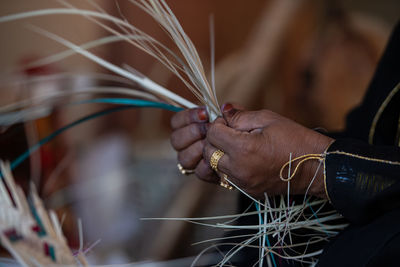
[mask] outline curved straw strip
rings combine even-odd
[[[86,15],[82,15],[92,21],[104,29],[113,34],[122,38],[129,43],[158,60],[160,62],[183,82],[187,88],[191,90],[194,95],[205,105],[204,99],[202,99],[201,94],[179,73],[181,72],[187,75],[190,75],[190,73],[185,73],[185,70],[188,69],[183,61],[172,51],[161,43],[156,40],[149,35],[143,32],[130,24],[129,30],[134,34],[143,38],[134,39],[138,42],[135,42],[131,39],[125,37],[117,31],[111,28],[93,17]],[[79,13],[79,10],[69,3],[61,0],[57,0],[64,5],[73,9],[77,10]],[[122,27],[124,26],[114,22],[119,28],[123,29],[124,32],[128,34],[130,32]],[[168,59],[168,55],[178,62],[176,63]],[[105,16],[110,16],[103,11],[105,10],[100,10]],[[164,50],[167,54],[165,54],[160,50]],[[123,22],[128,23],[126,20]],[[143,42],[139,41],[143,39]]]
[[[99,12],[87,10],[76,10],[68,8],[49,8],[51,9],[46,9],[30,11],[14,14],[4,16],[0,17],[0,23],[4,23],[23,19],[48,15],[62,15],[60,14],[67,15],[65,14],[72,15],[81,15],[95,17],[110,21],[111,22],[130,28],[133,26],[126,22],[125,22],[118,18],[111,16],[107,14],[103,14]]]
[[[92,73],[90,72],[86,73],[78,72],[80,73],[68,72],[58,72],[54,74],[33,76],[28,79],[19,79],[20,75],[14,75],[12,76],[6,75],[6,77],[0,77],[1,81],[2,86],[12,85],[10,86],[26,85],[30,83],[58,80],[76,78],[74,79],[82,78],[89,79],[97,81],[104,81],[115,82],[127,85],[132,85],[136,84],[133,81],[117,75],[109,73]],[[20,73],[26,68],[21,68],[14,72]]]
[[[70,48],[94,61],[104,67],[121,75],[137,82],[146,88],[155,93],[165,94],[166,96],[187,107],[194,107],[194,105],[156,84],[147,78],[143,79],[130,75],[123,70],[93,55],[93,54],[84,52],[85,50],[51,33],[41,30],[42,33],[51,38],[60,42]],[[136,32],[139,31],[128,23],[112,16],[93,11],[86,10],[66,9],[60,8],[58,9],[50,9],[33,11],[17,14],[5,16],[0,18],[0,23],[32,17],[47,15],[62,14],[66,14],[87,16],[104,19],[125,27],[129,28]],[[143,47],[147,52],[149,49],[146,50],[147,45]],[[200,61],[197,62],[202,69]],[[189,77],[195,84],[196,85],[192,77]],[[209,97],[203,94],[203,97]],[[204,80],[202,85],[205,85]]]
[[[130,0],[130,2],[139,7],[155,19],[168,34],[177,46],[190,67],[186,70],[192,75],[188,75],[192,82],[202,92],[203,99],[207,100],[206,104],[209,109],[210,116],[212,119],[218,115],[220,115],[219,106],[217,100],[214,96],[216,94],[212,91],[216,88],[212,88],[207,80],[200,58],[193,44],[182,28],[177,19],[164,0],[156,1],[152,1],[140,0],[138,1]]]
[[[193,93],[199,100],[209,108],[210,116],[213,120],[220,113],[215,95],[215,88],[211,89],[204,73],[203,67],[194,46],[184,32],[176,18],[165,2],[163,2],[162,8],[156,7],[152,10],[153,7],[148,6],[149,10],[144,10],[152,16],[159,11],[158,15],[154,17],[162,27],[168,27],[163,29],[170,33],[171,38],[176,42],[178,40],[173,37],[173,33],[184,38],[178,39],[185,43],[176,43],[176,44],[188,63],[190,67],[187,67],[174,53],[150,36],[146,34],[127,22],[114,17],[110,20],[126,33],[128,32],[124,27],[128,28],[135,34],[142,36],[136,43],[128,39],[125,40],[154,57],[172,71]],[[86,17],[113,34],[122,35],[114,30],[95,19],[95,17],[99,17],[106,20],[109,15],[104,13],[102,9],[97,7],[100,11],[101,15],[93,16],[93,13],[87,12],[82,13],[82,16]],[[174,58],[181,65],[181,67],[170,61],[163,52],[157,48],[157,45]],[[81,11],[65,1],[58,1],[78,13]],[[179,70],[186,74],[195,87],[194,87],[181,76]],[[163,19],[172,17],[175,21],[171,24],[163,23]],[[131,2],[141,7],[140,3]],[[152,5],[155,5],[153,0]],[[145,41],[140,41],[141,39]]]
[[[107,69],[122,76],[138,83],[139,85],[153,93],[160,94],[171,99],[187,108],[192,108],[197,106],[194,104],[157,84],[151,80],[146,77],[140,77],[129,72],[115,65],[110,63],[88,51],[58,36],[42,29],[34,27],[35,31],[45,36],[74,50],[78,53],[94,62]]]
[[[51,101],[55,100],[59,100],[63,98],[75,97],[79,96],[79,97],[87,95],[104,94],[116,94],[123,95],[131,97],[136,97],[146,99],[152,101],[161,101],[154,96],[145,92],[133,89],[123,87],[111,86],[98,86],[94,87],[80,88],[79,91],[68,91],[56,92],[53,94],[39,95],[31,98],[18,101],[11,104],[0,107],[0,113],[4,113],[11,112],[14,110],[21,109],[34,106],[38,106],[44,104],[46,104],[51,107],[53,103]]]
[[[242,216],[250,216],[259,214],[263,214],[266,212],[264,211],[251,211],[253,212],[239,213],[241,214],[223,215],[217,216],[203,217],[171,218],[141,218],[141,220],[176,220],[191,221],[212,220],[228,219],[232,218],[236,218]],[[273,208],[269,206],[265,206],[267,210],[273,212],[278,212],[287,210],[287,208],[286,207],[282,208]],[[311,206],[326,203],[326,200],[317,200],[310,203]],[[292,208],[294,211],[298,210],[302,210],[304,206],[302,203],[301,205],[297,205]]]
[[[54,106],[68,105],[73,104],[73,99],[78,96],[80,100],[82,100],[82,96],[87,97],[96,94],[102,94],[106,93],[111,94],[123,94],[135,97],[139,97],[153,101],[160,102],[153,96],[139,91],[135,91],[130,89],[119,88],[115,87],[105,87],[97,89],[90,89],[82,91],[74,92],[63,92],[63,94],[59,94],[52,96],[51,95],[47,96],[37,97],[20,102],[14,103],[14,107],[17,106],[21,106],[21,104],[33,104],[29,102],[34,100],[38,100],[38,102],[34,102],[33,106],[25,108],[22,110],[9,112],[0,114],[0,126],[7,127],[13,125],[17,123],[26,122],[42,118],[48,116],[53,110]],[[60,102],[63,98],[67,98],[68,102],[64,103]]]
[[[129,34],[125,35],[120,35],[116,36],[114,35],[108,36],[101,38],[82,44],[81,47],[82,49],[87,50],[100,46],[123,41],[144,39],[145,37]],[[24,66],[25,69],[33,68],[41,66],[46,65],[52,64],[65,59],[74,55],[78,54],[74,49],[69,49],[58,53],[35,61]]]
[[[82,96],[86,98],[96,94],[119,94],[134,97],[138,97],[152,101],[161,102],[150,94],[135,90],[119,87],[109,87],[105,86],[103,87],[98,87],[83,89],[79,91],[72,91],[60,92],[53,95],[42,95],[14,103],[6,106],[0,109],[0,126],[9,126],[16,123],[29,121],[47,116],[51,113],[55,105],[65,104],[66,105],[71,104],[75,96],[82,100]],[[5,112],[3,110],[18,109],[23,108],[22,110]],[[69,101],[66,103],[61,103],[60,101],[65,98]]]

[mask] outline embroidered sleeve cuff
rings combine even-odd
[[[386,211],[400,206],[400,149],[396,147],[372,146],[356,140],[344,139],[337,139],[327,150],[325,162],[325,178],[327,193],[333,206],[345,217],[353,223],[364,223]]]

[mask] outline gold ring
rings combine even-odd
[[[218,171],[218,163],[221,158],[224,154],[225,153],[221,150],[216,150],[216,152],[215,150],[211,156],[210,160],[210,164],[211,168],[215,171]]]
[[[181,173],[181,174],[186,175],[193,174],[194,172],[194,170],[192,170],[184,169],[180,163],[178,163],[177,166],[179,170]]]
[[[223,177],[221,178],[220,185],[221,186],[227,189],[232,190],[234,189],[233,186],[230,185],[227,180],[228,177],[227,174],[223,174]]]

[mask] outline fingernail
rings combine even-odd
[[[233,109],[233,105],[229,103],[225,103],[222,107],[222,109],[221,107],[223,113],[225,113],[229,112]]]
[[[205,121],[209,118],[208,117],[207,113],[205,109],[200,109],[198,112],[198,117],[200,121]]]
[[[232,104],[228,103],[227,103],[222,106],[222,111],[225,119],[227,117],[232,117],[237,111]]]

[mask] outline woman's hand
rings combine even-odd
[[[185,170],[194,170],[195,174],[201,179],[210,182],[218,183],[219,179],[215,173],[211,169],[208,162],[203,160],[203,153],[205,142],[206,133],[209,126],[207,113],[205,108],[197,108],[193,109],[189,109],[179,112],[172,117],[171,124],[173,131],[171,135],[171,143],[173,147],[178,153],[178,161]]]
[[[210,170],[209,164],[212,153],[218,149],[224,151],[225,155],[219,160],[218,167],[219,171],[226,174],[231,181],[251,195],[262,198],[265,192],[270,195],[282,194],[287,192],[287,182],[282,181],[279,177],[280,168],[289,161],[292,152],[292,159],[307,154],[322,154],[329,145],[334,140],[307,128],[268,110],[252,111],[243,111],[235,109],[232,105],[226,104],[223,109],[224,118],[219,118],[209,126],[204,152],[205,163]],[[326,199],[323,177],[323,167],[318,160],[308,160],[301,165],[297,173],[290,182],[290,194],[304,194],[315,174],[317,175],[310,189],[309,193]],[[286,168],[284,176],[289,174]],[[295,163],[291,165],[293,171]]]

